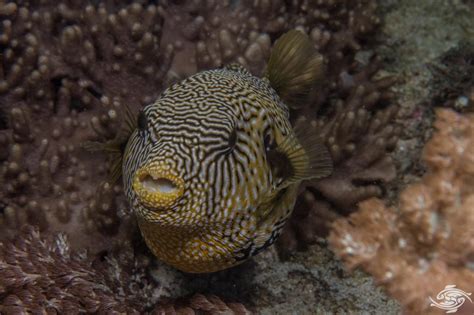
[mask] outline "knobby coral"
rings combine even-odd
[[[273,41],[287,30],[297,28],[308,34],[325,59],[326,76],[308,102],[292,112],[294,118],[304,115],[310,118],[330,150],[335,162],[335,172],[331,177],[308,185],[299,200],[293,217],[287,226],[280,243],[282,248],[291,249],[314,241],[315,236],[326,231],[328,223],[354,210],[357,202],[383,193],[383,184],[394,178],[393,163],[388,156],[399,131],[392,122],[397,112],[389,89],[395,80],[380,73],[380,60],[364,49],[380,23],[376,13],[376,0],[294,0],[290,1],[270,0],[219,1],[211,0],[139,1],[85,1],[71,0],[62,2],[25,0],[14,2],[0,2],[0,148],[0,184],[0,240],[16,235],[19,228],[26,223],[38,226],[41,231],[56,231],[68,233],[72,249],[89,249],[89,257],[98,257],[128,243],[136,231],[135,222],[125,203],[121,185],[108,182],[106,156],[87,152],[81,146],[84,141],[113,139],[122,123],[126,105],[133,111],[154,100],[169,83],[199,71],[232,62],[240,62],[257,75],[263,72]],[[117,257],[115,266],[134,265],[133,260]],[[119,281],[127,281],[128,272],[124,271]],[[163,304],[162,308],[172,310],[174,306]]]
[[[151,101],[158,95],[172,55],[170,48],[160,46],[162,20],[157,5],[123,4],[108,0],[98,5],[88,5],[82,1],[69,1],[58,5],[52,1],[23,1],[19,3],[1,3],[2,25],[0,75],[0,142],[2,146],[0,175],[2,186],[0,197],[2,201],[2,234],[11,234],[25,222],[58,231],[68,231],[76,247],[90,247],[97,252],[110,246],[110,236],[129,236],[122,229],[131,221],[122,197],[121,186],[106,182],[107,164],[96,155],[88,154],[81,145],[88,140],[113,138],[120,126],[124,104],[135,108]],[[84,235],[95,237],[92,243]]]
[[[144,274],[139,265],[127,270],[112,261],[95,263],[86,253],[78,253],[70,249],[69,243],[64,233],[55,236],[48,234],[42,235],[37,228],[28,226],[12,241],[0,242],[0,313],[5,314],[41,313],[56,314],[72,314],[87,313],[110,314],[178,314],[250,314],[249,310],[239,303],[226,303],[217,297],[198,294],[187,299],[154,305],[149,305],[154,299],[154,287],[139,276]],[[96,264],[108,264],[111,266],[101,266]]]
[[[304,31],[311,36],[319,50],[326,53],[327,57],[340,62],[333,65],[338,70],[344,68],[347,60],[352,61],[352,55],[345,53],[362,48],[357,39],[372,33],[380,22],[375,12],[377,1],[369,0],[348,1],[344,0],[325,0],[319,1],[297,0],[292,1],[272,0],[215,1],[211,0],[191,0],[189,1],[172,1],[164,5],[164,42],[175,46],[175,56],[172,69],[178,75],[188,75],[202,69],[218,67],[229,62],[237,62],[249,68],[254,74],[260,74],[270,53],[271,43],[288,29],[297,28]]]
[[[330,244],[349,269],[360,267],[374,276],[378,283],[385,287],[390,294],[401,302],[410,313],[419,314],[431,311],[429,297],[436,299],[437,294],[447,285],[454,284],[461,289],[471,293],[474,289],[474,231],[472,227],[474,223],[474,115],[470,114],[464,116],[447,109],[438,109],[434,135],[424,148],[423,159],[427,167],[427,172],[419,183],[412,184],[401,192],[398,203],[395,207],[388,207],[379,199],[371,199],[361,203],[359,211],[352,214],[349,218],[337,220],[329,238]]]

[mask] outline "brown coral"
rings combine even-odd
[[[361,48],[357,39],[373,32],[380,22],[375,13],[376,1],[370,0],[347,1],[343,0],[304,1],[256,0],[235,1],[192,0],[188,1],[174,1],[164,6],[163,14],[165,18],[163,42],[175,47],[175,56],[171,70],[179,77],[187,76],[203,69],[218,67],[231,62],[237,62],[245,66],[257,75],[261,73],[270,53],[271,43],[287,30],[297,28],[310,35],[318,49],[332,61],[337,61],[332,64],[337,74],[353,60],[353,52]]]
[[[327,73],[310,102],[293,113],[293,117],[304,115],[312,119],[328,145],[335,160],[336,171],[330,178],[311,185],[299,202],[293,218],[287,228],[285,248],[308,243],[342,212],[350,212],[358,201],[382,193],[382,185],[393,177],[393,166],[387,155],[398,133],[391,123],[397,109],[390,105],[389,87],[393,82],[392,78],[379,76],[380,62],[362,50],[379,24],[375,0],[340,0],[302,1],[260,0],[229,1],[195,0],[163,1],[156,5],[151,1],[93,1],[88,4],[75,0],[59,4],[49,1],[0,2],[1,29],[0,46],[0,146],[7,149],[0,151],[0,239],[16,235],[19,227],[26,223],[37,225],[43,231],[61,231],[69,234],[72,249],[89,249],[90,256],[97,259],[128,242],[136,230],[134,220],[124,200],[121,186],[107,182],[107,164],[104,157],[86,152],[80,145],[88,140],[106,140],[114,137],[121,123],[125,104],[135,110],[156,98],[170,82],[201,70],[237,61],[246,66],[257,75],[263,71],[273,41],[289,29],[297,28],[307,33],[325,58]],[[104,256],[115,265],[93,265],[94,273],[100,273],[111,288],[130,282],[130,270],[136,261],[130,257]],[[220,300],[214,297],[198,298],[201,312],[227,312]],[[189,311],[192,299],[179,304],[163,303],[157,310],[174,312]],[[127,288],[130,299],[139,297],[143,291]],[[227,304],[228,309],[238,312],[238,308]],[[91,266],[86,259],[83,266]],[[150,284],[152,290],[158,284]]]
[[[87,247],[97,252],[110,246],[110,235],[129,237],[124,231],[129,230],[133,223],[123,198],[121,187],[107,182],[107,166],[105,161],[98,162],[98,156],[85,152],[81,145],[88,140],[109,139],[115,136],[120,125],[124,104],[135,109],[157,97],[168,69],[172,54],[171,47],[161,47],[160,43],[163,20],[156,5],[122,4],[109,0],[95,6],[79,1],[70,1],[58,5],[53,2],[24,1],[19,3],[1,3],[3,32],[1,37],[0,90],[0,141],[2,145],[0,175],[2,186],[0,190],[3,212],[0,219],[7,229],[2,228],[2,234],[11,234],[25,222],[58,231],[68,231],[76,248]],[[84,234],[95,238],[92,242]]]
[[[105,183],[107,167],[105,163],[97,167],[96,156],[84,152],[79,145],[87,140],[109,139],[114,136],[120,123],[124,105],[136,108],[153,100],[167,83],[205,68],[216,67],[226,63],[239,62],[258,74],[262,72],[273,41],[288,29],[297,28],[307,33],[326,59],[327,77],[317,89],[312,102],[294,113],[294,117],[304,115],[312,118],[331,150],[336,166],[333,176],[310,186],[310,192],[317,201],[306,207],[297,207],[295,216],[287,227],[281,242],[285,248],[293,249],[298,243],[305,244],[324,232],[326,226],[317,221],[331,221],[317,205],[323,204],[329,217],[334,218],[340,213],[349,213],[357,202],[382,193],[381,185],[394,177],[394,167],[386,153],[393,145],[398,133],[391,120],[397,112],[393,106],[386,106],[391,96],[388,90],[394,79],[379,77],[380,62],[375,58],[353,62],[368,34],[374,33],[380,21],[375,12],[377,6],[375,0],[341,1],[282,1],[276,0],[231,2],[227,1],[194,0],[164,2],[160,5],[122,4],[108,0],[98,5],[86,5],[74,0],[60,5],[25,1],[22,5],[8,3],[2,8],[4,33],[1,38],[3,55],[0,87],[1,121],[0,143],[9,148],[0,157],[4,161],[1,172],[5,188],[0,191],[4,209],[3,221],[13,229],[26,221],[59,230],[73,230],[76,246],[89,246],[80,235],[97,232],[96,252],[110,246],[103,235],[125,235],[118,230],[130,230],[133,223],[122,198],[121,187]],[[38,206],[43,210],[39,213],[32,213]]]
[[[205,68],[214,67],[231,62],[240,62],[257,74],[262,72],[273,41],[287,29],[296,28],[308,33],[325,58],[328,70],[312,101],[292,115],[305,115],[314,119],[336,162],[336,172],[330,178],[314,184],[310,189],[315,199],[327,206],[331,213],[350,212],[356,202],[371,196],[379,196],[382,191],[381,184],[393,178],[393,166],[386,153],[392,146],[397,133],[391,121],[396,112],[394,107],[386,105],[391,96],[387,89],[394,80],[379,77],[380,62],[375,58],[363,60],[362,45],[379,24],[375,0],[341,1],[226,1],[195,0],[162,2],[158,5],[122,4],[118,1],[106,1],[96,5],[85,5],[79,1],[70,1],[58,6],[47,1],[39,3],[32,1],[2,4],[3,25],[0,88],[0,144],[9,148],[1,153],[0,181],[5,184],[0,192],[5,211],[1,218],[11,232],[25,221],[58,231],[71,230],[76,247],[91,245],[82,235],[92,233],[95,237],[94,248],[97,252],[110,246],[107,235],[126,236],[119,231],[134,229],[119,186],[106,183],[107,164],[97,162],[97,155],[85,153],[80,144],[87,140],[111,139],[116,134],[125,104],[135,109],[153,100],[164,86],[175,80]],[[299,207],[298,213],[286,229],[286,239],[295,244],[304,239],[303,244],[322,232],[319,228],[299,229],[309,215],[318,221],[317,206]],[[304,236],[294,236],[297,230],[306,231]]]
[[[189,299],[173,301],[170,303],[164,303],[153,310],[152,315],[164,315],[187,314],[192,315],[203,314],[207,314],[211,315],[216,314],[224,314],[247,315],[252,313],[241,304],[237,303],[224,303],[219,297],[212,295],[207,296],[200,294],[196,294]]]
[[[119,294],[119,287],[109,287],[104,276],[91,268],[91,264],[84,255],[79,255],[71,252],[67,241],[63,236],[43,238],[37,229],[29,227],[18,235],[15,241],[8,241],[0,243],[0,278],[1,312],[7,314],[33,312],[63,313],[74,314],[82,312],[91,313],[124,312],[138,314],[130,302],[127,297]]]
[[[438,109],[434,135],[426,145],[423,154],[423,159],[427,167],[427,173],[419,183],[412,184],[401,193],[397,207],[387,208],[380,199],[371,199],[360,204],[360,210],[348,218],[336,221],[329,240],[337,255],[342,258],[348,268],[361,267],[374,276],[378,283],[384,286],[390,294],[401,302],[410,313],[418,314],[434,310],[430,307],[428,297],[434,298],[447,284],[454,284],[461,289],[471,293],[474,289],[474,232],[472,228],[474,221],[474,115],[461,115],[447,109]]]
[[[217,297],[198,294],[186,299],[170,303],[162,302],[155,306],[151,304],[156,298],[153,293],[154,287],[149,285],[143,275],[143,267],[135,261],[130,263],[135,266],[127,269],[122,265],[117,265],[113,259],[106,262],[99,263],[106,266],[98,265],[84,253],[77,253],[71,250],[67,238],[63,235],[43,235],[35,228],[28,226],[12,241],[0,242],[0,310],[1,314],[38,313],[77,314],[82,313],[113,314],[117,313],[136,314],[155,314],[250,314],[249,310],[239,303],[226,303]]]

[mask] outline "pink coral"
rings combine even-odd
[[[407,311],[414,314],[432,311],[428,297],[435,297],[446,285],[454,284],[459,288],[471,293],[474,289],[474,212],[474,115],[461,115],[447,109],[438,109],[434,135],[424,148],[423,159],[427,167],[427,172],[419,183],[412,184],[401,192],[397,206],[387,208],[380,199],[372,199],[361,203],[358,211],[348,218],[336,221],[329,238],[330,244],[349,269],[360,267],[374,276],[377,282],[386,288],[391,295],[400,301]]]

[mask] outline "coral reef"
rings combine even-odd
[[[124,226],[133,226],[122,197],[122,186],[107,182],[107,163],[84,151],[81,145],[88,140],[114,138],[120,125],[124,104],[136,108],[153,100],[159,93],[171,59],[171,47],[160,47],[162,20],[155,5],[120,5],[111,1],[95,6],[76,0],[64,3],[26,1],[20,3],[1,3],[3,33],[1,37],[0,115],[1,119],[0,141],[2,147],[0,175],[2,186],[0,193],[3,211],[0,221],[9,229],[2,229],[2,234],[11,234],[25,222],[58,231],[68,231],[76,248],[87,247],[97,252],[110,246],[110,236],[128,237],[127,233],[119,233]],[[96,242],[91,242],[82,235],[94,237]]]
[[[5,241],[0,244],[0,270],[1,278],[0,290],[2,298],[1,313],[46,312],[68,313],[117,312],[138,313],[134,308],[140,305],[139,295],[133,295],[131,300],[128,295],[132,283],[129,288],[127,282],[115,281],[113,286],[109,283],[106,275],[102,274],[95,268],[91,268],[91,263],[86,254],[82,254],[71,251],[67,239],[63,234],[55,237],[41,235],[38,229],[28,226],[19,234],[14,241]],[[141,293],[143,301],[149,294],[144,288]],[[142,287],[147,287],[145,282]]]
[[[366,50],[380,23],[376,0],[294,0],[290,1],[268,0],[217,1],[209,0],[139,1],[72,1],[26,1],[0,2],[0,148],[0,187],[0,241],[18,235],[19,228],[25,224],[37,225],[42,233],[63,232],[67,234],[72,251],[63,254],[49,241],[39,241],[38,231],[31,229],[17,245],[4,242],[4,250],[29,247],[21,242],[38,244],[42,257],[53,257],[48,266],[74,264],[73,272],[81,272],[79,286],[75,282],[63,284],[70,290],[83,290],[84,283],[99,288],[75,295],[90,301],[86,294],[95,294],[90,305],[76,298],[70,301],[93,310],[100,296],[116,311],[144,311],[130,300],[143,301],[146,296],[147,312],[157,305],[156,312],[227,312],[227,308],[239,314],[242,306],[222,303],[218,298],[198,296],[182,301],[160,301],[153,293],[157,286],[143,270],[150,268],[127,250],[137,231],[135,221],[124,200],[121,185],[110,182],[107,173],[109,166],[105,155],[87,152],[81,147],[85,141],[113,139],[118,133],[126,106],[133,111],[154,100],[165,86],[202,69],[217,67],[230,62],[240,62],[257,75],[262,73],[273,42],[285,31],[296,28],[308,33],[325,58],[326,76],[307,103],[292,112],[294,118],[304,115],[311,119],[329,148],[335,161],[335,172],[330,178],[309,184],[303,189],[294,214],[279,242],[280,248],[290,251],[314,242],[317,236],[326,234],[330,222],[353,211],[357,203],[370,197],[383,195],[383,185],[395,177],[394,163],[388,156],[400,132],[392,120],[398,114],[389,89],[396,79],[381,72],[381,60]],[[30,264],[14,252],[6,272],[20,272],[13,264]],[[124,288],[134,276],[134,269],[137,274],[132,282],[146,283],[150,287]],[[20,294],[14,305],[25,303],[32,296]],[[62,281],[49,273],[40,281]],[[77,258],[71,252],[87,249],[89,253]],[[38,300],[45,294],[62,294],[53,288],[40,294]],[[18,280],[13,273],[12,283]]]
[[[214,295],[205,296],[201,294],[197,294],[184,301],[172,301],[171,303],[158,306],[150,313],[153,315],[164,315],[187,314],[191,315],[204,314],[225,314],[246,315],[252,313],[241,304],[237,303],[225,303],[218,297]]]
[[[336,220],[329,238],[330,244],[349,269],[360,267],[372,275],[380,285],[384,286],[391,295],[401,302],[408,312],[416,314],[434,311],[430,307],[428,297],[434,297],[448,284],[454,284],[461,289],[471,293],[474,288],[474,241],[474,211],[474,115],[468,113],[464,116],[447,109],[438,109],[434,135],[424,148],[423,159],[428,170],[420,182],[412,184],[401,192],[398,203],[395,207],[387,207],[381,199],[372,199],[362,202],[359,210],[348,218]]]
[[[41,313],[77,314],[82,313],[115,314],[119,313],[134,314],[217,314],[250,314],[249,310],[239,303],[226,303],[216,296],[206,296],[197,294],[189,298],[167,303],[163,301],[156,305],[151,304],[156,298],[155,287],[149,284],[145,278],[144,265],[135,260],[127,270],[123,260],[109,259],[103,262],[92,261],[85,253],[78,253],[71,250],[67,238],[64,234],[54,235],[42,235],[37,228],[26,226],[15,240],[0,242],[0,311],[4,314]]]
[[[120,230],[133,230],[133,220],[124,203],[120,186],[107,183],[107,165],[105,161],[97,167],[97,156],[86,152],[79,147],[87,140],[114,138],[123,116],[124,104],[135,109],[153,100],[166,84],[202,69],[236,61],[245,65],[258,75],[263,69],[273,40],[288,29],[297,28],[309,34],[326,59],[327,77],[314,93],[313,100],[295,112],[293,116],[307,115],[311,118],[329,147],[336,163],[336,172],[329,178],[311,185],[310,193],[332,213],[348,213],[358,201],[382,194],[381,184],[394,178],[394,168],[386,154],[393,146],[398,130],[391,124],[396,111],[394,106],[387,106],[392,95],[388,90],[395,79],[379,75],[380,61],[361,50],[361,44],[381,23],[375,13],[376,1],[327,1],[314,3],[305,1],[241,1],[236,4],[229,1],[169,1],[157,6],[136,3],[126,6],[108,0],[96,6],[74,1],[59,5],[32,2],[4,4],[2,8],[4,33],[1,38],[3,55],[0,97],[2,124],[0,142],[9,149],[1,154],[2,162],[1,177],[5,187],[0,192],[5,210],[2,219],[9,228],[6,233],[27,222],[58,231],[70,230],[77,247],[88,245],[80,235],[93,233],[98,241],[94,243],[96,253],[108,247],[108,235],[123,236]],[[281,243],[284,248],[293,249],[298,242],[305,243],[324,233],[324,228],[299,228],[307,222],[308,216],[319,220],[319,207],[301,206],[286,230]],[[295,235],[297,230],[304,231],[304,235]]]
[[[319,50],[333,60],[339,60],[333,66],[337,67],[336,73],[347,64],[347,60],[352,63],[352,55],[345,52],[361,49],[357,39],[372,33],[380,22],[375,13],[376,0],[340,1],[329,0],[317,1],[298,0],[292,1],[270,0],[216,1],[194,0],[192,1],[172,1],[163,7],[165,20],[163,31],[164,42],[175,46],[175,56],[172,69],[178,76],[186,76],[202,69],[217,67],[230,62],[238,62],[257,74],[261,72],[269,55],[272,42],[287,30],[294,28],[301,29],[311,36]]]

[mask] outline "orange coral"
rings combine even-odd
[[[430,306],[429,296],[435,299],[437,294],[447,285],[454,284],[460,289],[469,292],[474,292],[474,209],[474,115],[461,115],[446,109],[439,109],[434,126],[436,130],[432,138],[424,147],[423,158],[427,167],[427,172],[420,182],[409,186],[400,195],[397,207],[386,207],[381,200],[374,198],[361,203],[359,211],[347,218],[336,221],[329,238],[330,244],[349,269],[360,267],[374,276],[378,283],[384,286],[391,295],[400,301],[410,313],[432,312],[436,310]],[[467,300],[463,307],[473,307]]]

